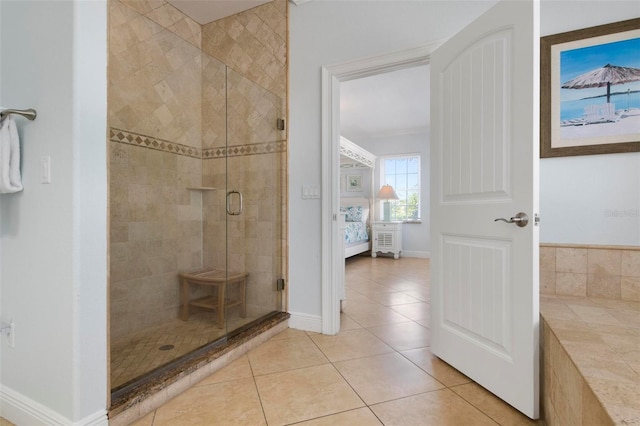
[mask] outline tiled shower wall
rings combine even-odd
[[[286,0],[279,0],[202,27],[164,1],[110,0],[109,5],[109,68],[110,224],[111,338],[117,338],[178,317],[178,273],[204,266],[225,267],[225,164],[228,160],[229,189],[244,190],[246,215],[235,218],[230,225],[230,269],[250,272],[248,303],[256,306],[275,297],[272,282],[281,276],[284,236],[284,193],[286,174],[286,133],[275,129],[275,118],[284,118],[286,110]],[[215,186],[217,191],[191,191],[186,187]],[[206,39],[207,49],[200,50],[201,41]]]
[[[287,156],[286,131],[276,129],[277,118],[286,118],[287,56],[287,0],[278,0],[202,26],[202,49],[208,55],[227,65],[226,137],[214,137],[205,130],[203,137],[203,185],[226,189],[205,194],[203,200],[204,266],[248,272],[247,297],[248,316],[258,316],[279,308],[280,295],[275,291],[276,280],[283,277],[285,272],[286,220]],[[226,192],[233,190],[243,192],[244,212],[238,216],[225,216]],[[209,91],[205,90],[203,104],[204,129],[218,127],[211,125],[206,111],[218,105],[210,99]],[[217,236],[222,235],[226,225],[228,242],[226,249]]]
[[[540,293],[545,294],[551,294],[577,296],[583,296],[631,301],[640,301],[640,248],[628,247],[587,246],[552,244],[540,244]]]

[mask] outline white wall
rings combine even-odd
[[[359,141],[362,147],[379,156],[402,154],[421,154],[421,195],[421,209],[420,214],[422,223],[407,223],[403,225],[403,255],[410,257],[430,257],[430,228],[429,224],[430,176],[429,136],[425,133],[419,134],[408,134],[391,137],[384,137]],[[376,167],[374,187],[381,188],[380,173],[381,167],[378,160]],[[380,217],[379,208],[377,213]]]
[[[640,245],[640,154],[615,154],[545,159],[541,159],[541,242],[616,245]]]
[[[640,153],[627,153],[541,159],[540,170],[541,242],[623,245],[640,245]],[[640,1],[586,1],[576,15],[576,1],[543,1],[541,5],[542,24],[541,29],[542,36],[629,19],[640,17]]]
[[[376,1],[319,1],[315,0],[299,6],[290,5],[290,166],[289,277],[291,284],[289,288],[290,311],[319,317],[321,313],[321,200],[302,200],[298,188],[304,184],[320,184],[321,177],[321,66],[405,49],[449,37],[496,1],[436,1],[414,2]]]
[[[105,1],[68,1],[0,2],[0,104],[5,107],[37,109],[38,117],[34,122],[18,119],[22,144],[23,193],[0,195],[0,293],[0,316],[3,322],[13,318],[16,325],[15,348],[11,348],[1,339],[0,396],[2,415],[18,424],[106,424],[107,385],[106,270],[106,90],[107,14]],[[40,156],[51,156],[52,184],[40,184]]]
[[[319,184],[321,177],[321,67],[351,60],[404,49],[451,36],[492,5],[496,1],[431,1],[419,2],[363,1],[353,2],[316,0],[299,6],[290,6],[290,217],[289,229],[290,241],[290,311],[313,316],[321,315],[321,276],[320,265],[321,243],[321,200],[302,200],[298,188],[303,184]],[[541,7],[541,33],[545,35],[637,17],[640,3],[636,1],[571,1],[563,2],[544,0]],[[542,241],[546,239],[545,226],[554,220],[551,212],[545,216],[545,210],[550,204],[545,195],[550,185],[544,176],[550,174],[551,162],[544,160],[541,165],[542,187]],[[585,188],[582,193],[585,198],[593,198]]]

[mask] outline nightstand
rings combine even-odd
[[[372,222],[372,232],[373,236],[371,256],[375,258],[378,252],[385,253],[393,253],[395,259],[398,259],[402,250],[402,222],[386,221]]]

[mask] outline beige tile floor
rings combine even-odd
[[[341,331],[335,337],[290,329],[278,335],[136,422],[135,426],[188,425],[403,425],[525,425],[536,424],[431,354],[429,336],[429,260],[404,258],[396,259],[360,257],[347,261],[347,304],[341,318]]]

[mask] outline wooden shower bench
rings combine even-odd
[[[246,284],[249,273],[239,272],[229,272],[219,269],[203,269],[201,270],[179,274],[181,280],[182,302],[181,312],[180,316],[183,321],[187,321],[189,317],[189,307],[193,306],[217,311],[218,328],[224,328],[225,307],[241,306],[241,317],[246,317]],[[215,295],[207,296],[191,300],[190,297],[190,284],[203,286],[216,287],[217,291]],[[240,286],[240,295],[238,300],[226,300],[226,284]]]

